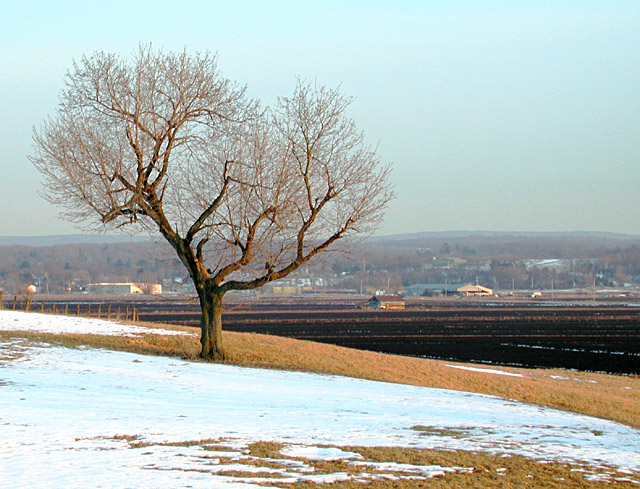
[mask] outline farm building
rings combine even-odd
[[[277,285],[272,287],[272,293],[275,295],[299,295],[303,293],[303,288],[298,286],[288,285]]]
[[[494,291],[492,289],[488,288],[478,285],[473,285],[469,284],[461,287],[457,289],[458,294],[465,296],[490,296],[494,295]]]
[[[162,294],[162,285],[158,284],[146,284],[124,283],[95,283],[93,284],[88,284],[85,289],[87,293],[94,294],[117,295],[138,294],[142,294],[146,292],[152,294]]]
[[[400,296],[394,295],[375,295],[368,301],[369,307],[376,309],[393,310],[402,310],[406,309],[406,302],[404,298]]]
[[[423,283],[406,286],[405,295],[412,296],[445,296],[456,295],[459,288],[465,285],[461,283],[459,284],[444,283],[440,284],[432,284]]]

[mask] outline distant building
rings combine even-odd
[[[488,288],[478,285],[473,285],[469,284],[461,287],[457,289],[458,294],[465,296],[490,296],[494,295],[494,291],[492,289]]]
[[[443,296],[456,295],[459,288],[466,284],[439,283],[437,284],[431,284],[423,283],[421,284],[416,284],[405,287],[405,295],[412,296]]]
[[[400,296],[394,295],[374,295],[368,302],[369,307],[376,309],[391,310],[402,310],[406,309],[406,302],[404,298]]]
[[[115,295],[144,294],[144,293],[155,294],[162,294],[162,284],[146,284],[124,283],[95,283],[93,284],[88,284],[85,288],[85,292],[92,294]]]
[[[303,293],[303,288],[298,286],[290,285],[278,285],[272,287],[272,293],[275,295],[299,295]]]
[[[447,269],[456,268],[461,266],[467,263],[467,260],[462,258],[457,257],[445,258],[437,258],[435,257],[431,260],[429,260],[423,264],[423,268],[428,269]]]

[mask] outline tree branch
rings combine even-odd
[[[263,220],[275,212],[275,208],[270,208],[264,210],[249,227],[246,240],[244,246],[240,243],[237,245],[241,248],[242,252],[241,258],[220,269],[214,278],[214,281],[219,284],[231,273],[250,263],[253,258],[253,251],[255,236],[258,227]]]
[[[227,175],[228,164],[234,162],[226,160],[223,174],[224,182],[219,194],[211,203],[200,215],[196,221],[191,225],[185,237],[188,242],[192,241],[194,236],[199,232],[206,221],[215,211],[218,208],[226,194],[227,189],[231,179]]]

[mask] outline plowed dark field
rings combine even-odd
[[[381,311],[349,309],[325,310],[326,306],[306,306],[299,310],[281,310],[272,305],[250,309],[240,308],[223,314],[225,330],[261,333],[314,341],[379,352],[444,359],[534,367],[556,367],[615,373],[640,374],[640,308],[620,306],[606,307],[525,307],[521,308],[499,307],[449,308],[434,310]],[[138,304],[141,320],[167,322],[197,326],[200,317],[196,304]]]

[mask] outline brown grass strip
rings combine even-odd
[[[251,333],[224,332],[229,364],[251,367],[310,372],[346,376],[364,379],[487,394],[594,416],[619,422],[640,429],[640,377],[583,372],[559,369],[531,369],[476,365],[474,367],[495,369],[523,375],[515,377],[457,369],[447,365],[469,365],[460,363],[376,353],[305,341]],[[200,349],[197,335],[166,336],[151,334],[133,337],[86,335],[61,335],[19,332],[0,332],[0,337],[25,337],[33,340],[73,347],[83,345],[147,354],[177,356],[195,360]],[[192,328],[160,324],[136,323],[151,328],[158,327],[194,333]]]
[[[399,476],[399,479],[360,482],[356,481],[336,482],[325,486],[334,489],[348,489],[368,487],[379,489],[398,488],[402,489],[431,488],[497,488],[508,489],[531,488],[599,488],[606,487],[627,488],[638,487],[630,479],[637,480],[636,477],[607,468],[595,468],[580,464],[557,462],[545,462],[520,456],[497,456],[485,453],[465,451],[455,451],[390,447],[337,447],[345,451],[358,453],[363,456],[366,462],[390,462],[420,466],[432,466],[466,468],[473,468],[472,473],[462,470],[424,480],[401,479],[410,474],[400,471],[379,470],[379,473]],[[315,469],[314,474],[348,473],[354,475],[361,473],[376,474],[376,469],[366,465],[353,465],[350,460],[318,461],[303,459],[307,464]],[[271,442],[258,442],[249,445],[250,454],[260,459],[288,459],[279,452],[285,445]],[[313,486],[305,481],[292,484],[273,482],[279,487],[301,489]],[[587,479],[592,474],[604,474],[608,482],[598,482]]]

